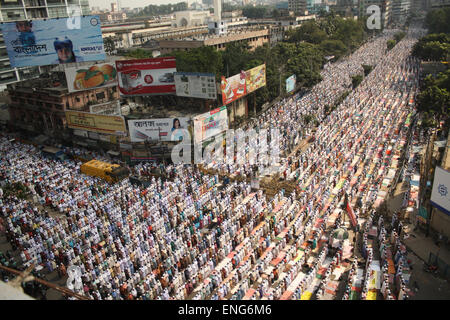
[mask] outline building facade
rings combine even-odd
[[[392,22],[394,26],[400,26],[404,25],[410,13],[411,4],[411,0],[392,0]]]
[[[292,11],[297,14],[305,15],[307,10],[307,0],[289,0],[288,3],[288,7],[289,11]]]
[[[265,28],[267,29],[228,33],[227,35],[221,36],[204,37],[203,39],[191,40],[183,39],[185,40],[163,40],[159,41],[159,50],[162,55],[177,50],[187,50],[204,46],[212,46],[219,50],[224,50],[227,43],[236,42],[247,42],[252,50],[259,46],[261,46],[270,41],[270,28]]]
[[[98,88],[70,93],[67,88],[64,72],[55,72],[47,77],[26,80],[14,83],[8,85],[7,89],[10,100],[9,108],[11,123],[16,127],[30,131],[53,134],[66,129],[66,124],[65,111],[72,110],[89,112],[93,106],[118,100],[120,96],[117,86],[102,88]]]
[[[50,18],[67,17],[75,15],[90,15],[89,0],[0,0],[0,21],[5,22],[36,19]],[[10,64],[3,37],[0,31],[0,91],[5,90],[7,84],[40,76],[40,71],[39,67],[12,68]]]

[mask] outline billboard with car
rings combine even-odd
[[[169,94],[176,94],[174,75],[176,71],[176,59],[173,57],[163,57],[161,58],[138,59],[132,60],[122,60],[116,61],[116,66],[118,77],[118,81],[120,93],[125,96],[142,95]]]

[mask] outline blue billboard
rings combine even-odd
[[[296,82],[296,76],[295,74],[286,79],[286,92],[288,93],[294,90]]]
[[[0,26],[4,39],[7,51],[10,61],[12,67],[21,67],[47,65],[85,61],[98,61],[105,60],[105,56],[99,16],[76,16],[69,18],[19,21],[15,22],[4,23]]]

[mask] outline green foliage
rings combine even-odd
[[[363,64],[362,66],[364,70],[364,76],[366,76],[373,70],[373,66],[369,65],[367,65]]]
[[[213,73],[217,75],[221,73],[223,68],[222,58],[222,54],[213,47],[204,46],[202,47],[196,48],[186,51],[175,51],[168,54],[165,56],[173,56],[176,58],[177,66],[177,71],[184,72],[202,72]]]
[[[12,184],[11,183],[7,183],[3,188],[4,193],[3,194],[3,198],[7,198],[11,196],[15,196],[20,199],[26,199],[27,195],[29,191],[28,187],[21,183],[21,182],[17,182]]]
[[[450,55],[450,35],[442,33],[440,34],[430,34],[420,39],[414,46],[412,51],[412,55],[420,59],[425,60],[440,61],[448,59]]]
[[[170,3],[166,5],[149,5],[145,7],[144,7],[143,11],[142,11],[135,15],[136,17],[139,16],[154,16],[171,14],[171,13],[179,11],[183,11],[187,10],[187,3],[185,2],[178,2],[180,3],[172,4]]]
[[[109,55],[113,54],[113,53],[115,50],[115,44],[112,38],[110,37],[106,37],[104,40],[104,46],[105,52]]]
[[[328,35],[325,31],[321,29],[315,21],[307,21],[298,28],[292,31],[292,36],[287,40],[290,42],[298,42],[305,41],[310,43],[319,44],[327,39]]]
[[[428,29],[430,33],[450,33],[450,7],[445,8],[429,11],[425,19],[425,25]]]
[[[401,41],[406,35],[406,33],[404,32],[399,32],[395,34],[394,37],[394,38],[397,43]]]
[[[352,86],[354,90],[360,83],[361,83],[363,79],[363,75],[354,75],[356,76],[352,76]]]
[[[256,7],[250,6],[246,6],[242,9],[242,13],[245,17],[253,19],[261,18],[265,17],[268,13],[268,8],[264,6],[254,6]]]
[[[319,20],[306,22],[300,27],[288,33],[288,42],[306,42],[319,45],[325,55],[333,55],[337,58],[341,57],[353,51],[360,46],[365,39],[367,35],[365,30],[365,26],[362,22],[349,19],[344,19],[338,16],[333,13],[329,13]]]
[[[448,69],[444,72],[439,74],[435,77],[429,75],[421,82],[421,90],[416,99],[417,105],[417,110],[422,113],[422,127],[435,127],[438,121],[447,121],[450,115],[450,111],[449,107],[450,103],[450,69]]]
[[[234,42],[227,44],[225,49],[222,53],[224,70],[223,75],[227,76],[231,76],[240,72],[244,69],[246,62],[247,64],[248,59],[251,55],[250,48],[247,42],[237,43],[239,42]]]
[[[346,45],[340,40],[324,40],[320,45],[320,47],[327,55],[334,56],[336,60],[343,56],[347,53],[348,49]]]
[[[391,40],[387,40],[387,49],[390,50],[396,45],[396,41],[393,39],[389,39]]]
[[[125,56],[138,59],[151,58],[153,57],[152,52],[139,48],[138,48],[134,50],[131,50],[125,53]]]

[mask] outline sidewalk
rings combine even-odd
[[[448,265],[450,265],[450,250],[446,246],[442,245],[440,248],[436,245],[431,237],[426,237],[422,232],[418,231],[413,231],[413,225],[409,225],[405,227],[408,235],[409,233],[409,238],[403,240],[404,244],[418,256],[426,262],[428,262],[430,253],[436,255]]]

